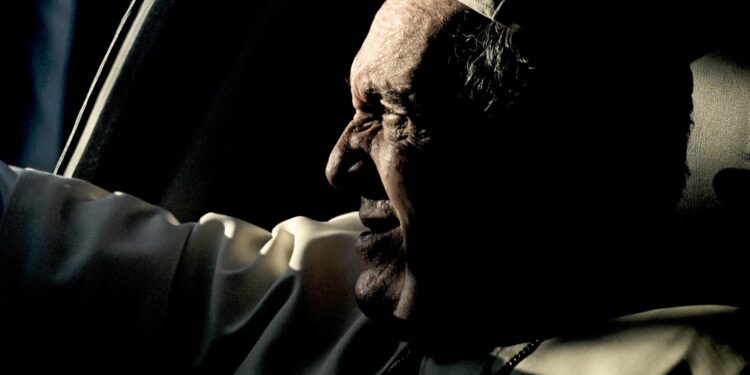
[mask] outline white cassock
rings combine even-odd
[[[13,172],[0,162],[0,213],[4,211],[0,231],[0,372],[4,373],[138,373],[339,374],[407,373],[413,365],[416,374],[477,374],[490,357],[489,353],[480,360],[446,362],[417,356],[416,362],[402,360],[409,347],[393,339],[386,328],[363,317],[353,298],[354,283],[362,267],[352,245],[363,228],[354,212],[323,223],[300,217],[282,222],[270,232],[241,220],[208,213],[197,223],[178,223],[169,212],[125,194],[108,192],[83,181],[58,177],[30,170]],[[728,306],[697,306],[654,311],[621,318],[597,328],[584,337],[548,339],[514,370],[520,374],[669,374],[682,369],[694,374],[738,374],[746,363],[744,352],[748,334],[743,312]],[[497,365],[513,356],[523,345],[496,349]]]

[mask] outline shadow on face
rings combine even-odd
[[[421,339],[460,342],[459,337],[480,332],[509,341],[586,321],[592,317],[637,310],[651,301],[645,297],[633,302],[620,293],[641,291],[659,277],[658,263],[637,249],[625,255],[619,249],[636,248],[656,232],[666,228],[685,178],[685,144],[690,122],[691,77],[687,61],[666,58],[657,62],[611,50],[590,51],[583,45],[566,47],[565,55],[549,53],[535,64],[523,84],[522,99],[512,105],[500,102],[498,111],[488,111],[466,89],[467,63],[483,57],[481,50],[459,52],[467,41],[455,38],[465,32],[483,33],[494,24],[459,9],[444,9],[447,19],[414,5],[421,2],[389,1],[381,10],[352,68],[352,94],[355,114],[333,150],[326,173],[332,184],[358,192],[362,197],[360,216],[369,230],[361,236],[358,247],[367,265],[356,287],[359,304],[370,317],[401,322]],[[591,298],[603,284],[612,292],[605,298]],[[397,22],[408,16],[420,22]],[[638,269],[640,279],[633,280],[632,271]],[[496,85],[508,83],[497,77]]]

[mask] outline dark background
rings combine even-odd
[[[81,117],[81,124],[91,121],[98,126],[74,175],[91,181],[107,189],[123,191],[168,208],[181,220],[196,220],[209,210],[235,216],[268,228],[289,217],[303,215],[322,220],[356,208],[358,199],[329,187],[323,173],[329,151],[352,113],[346,80],[350,64],[382,0],[335,3],[282,0],[253,1],[135,0],[120,43],[138,14],[146,15],[142,26],[107,96],[103,110],[92,115],[92,108],[121,45],[117,41]],[[692,173],[680,210],[698,228],[724,214],[726,203],[748,205],[742,193],[750,187],[747,124],[749,74],[745,33],[738,33],[736,16],[697,1],[682,3],[680,20],[695,32],[682,43],[695,46],[694,55],[721,50],[693,64],[696,109],[688,159]],[[101,61],[131,0],[58,0],[75,5],[65,71],[63,104],[59,124],[64,132],[72,129]],[[20,127],[35,108],[32,67],[54,62],[33,60],[29,52],[42,20],[36,8],[57,0],[38,0],[9,4],[14,21],[4,34],[11,68],[6,73],[6,124],[0,137],[0,160],[24,166],[12,157],[22,143]],[[716,185],[735,187],[715,194]]]
[[[49,171],[53,169],[93,79],[117,28],[131,0],[30,0],[5,4],[1,38],[2,43],[4,66],[1,107],[4,115],[0,131],[0,160],[15,165]]]
[[[170,209],[181,220],[195,220],[209,211],[235,216],[268,228],[289,217],[300,215],[325,220],[358,207],[358,198],[345,195],[329,186],[323,173],[328,154],[352,114],[347,80],[350,64],[369,27],[372,16],[382,2],[378,0],[337,3],[287,1],[223,1],[155,1],[108,98],[104,111],[96,118],[97,129],[75,176],[89,180],[107,189],[126,192]],[[79,82],[73,88],[79,93],[87,84]],[[65,119],[68,124],[75,117],[69,111]],[[82,123],[92,115],[84,109]],[[102,87],[95,86],[93,98]]]

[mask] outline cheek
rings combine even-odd
[[[407,157],[407,153],[403,145],[398,142],[392,142],[380,139],[380,142],[374,142],[371,152],[374,161],[381,181],[388,197],[395,209],[402,226],[408,223],[414,209],[412,202],[412,192],[410,188],[411,184],[410,177],[413,173],[411,171],[413,168],[412,161]]]

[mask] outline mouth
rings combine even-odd
[[[369,229],[368,233],[376,234],[385,233],[397,228],[400,226],[400,221],[394,216],[396,215],[378,217],[374,216],[364,216],[360,213],[361,222],[362,220],[363,225]]]
[[[388,232],[400,226],[400,222],[389,200],[371,200],[362,198],[361,202],[359,215],[363,225],[369,229],[369,233],[375,234]]]
[[[358,248],[360,252],[366,259],[373,260],[377,259],[384,261],[397,253],[400,248],[401,237],[400,232],[400,222],[388,201],[367,201],[363,200],[360,210],[360,218],[363,225],[369,229],[361,233],[358,242]]]

